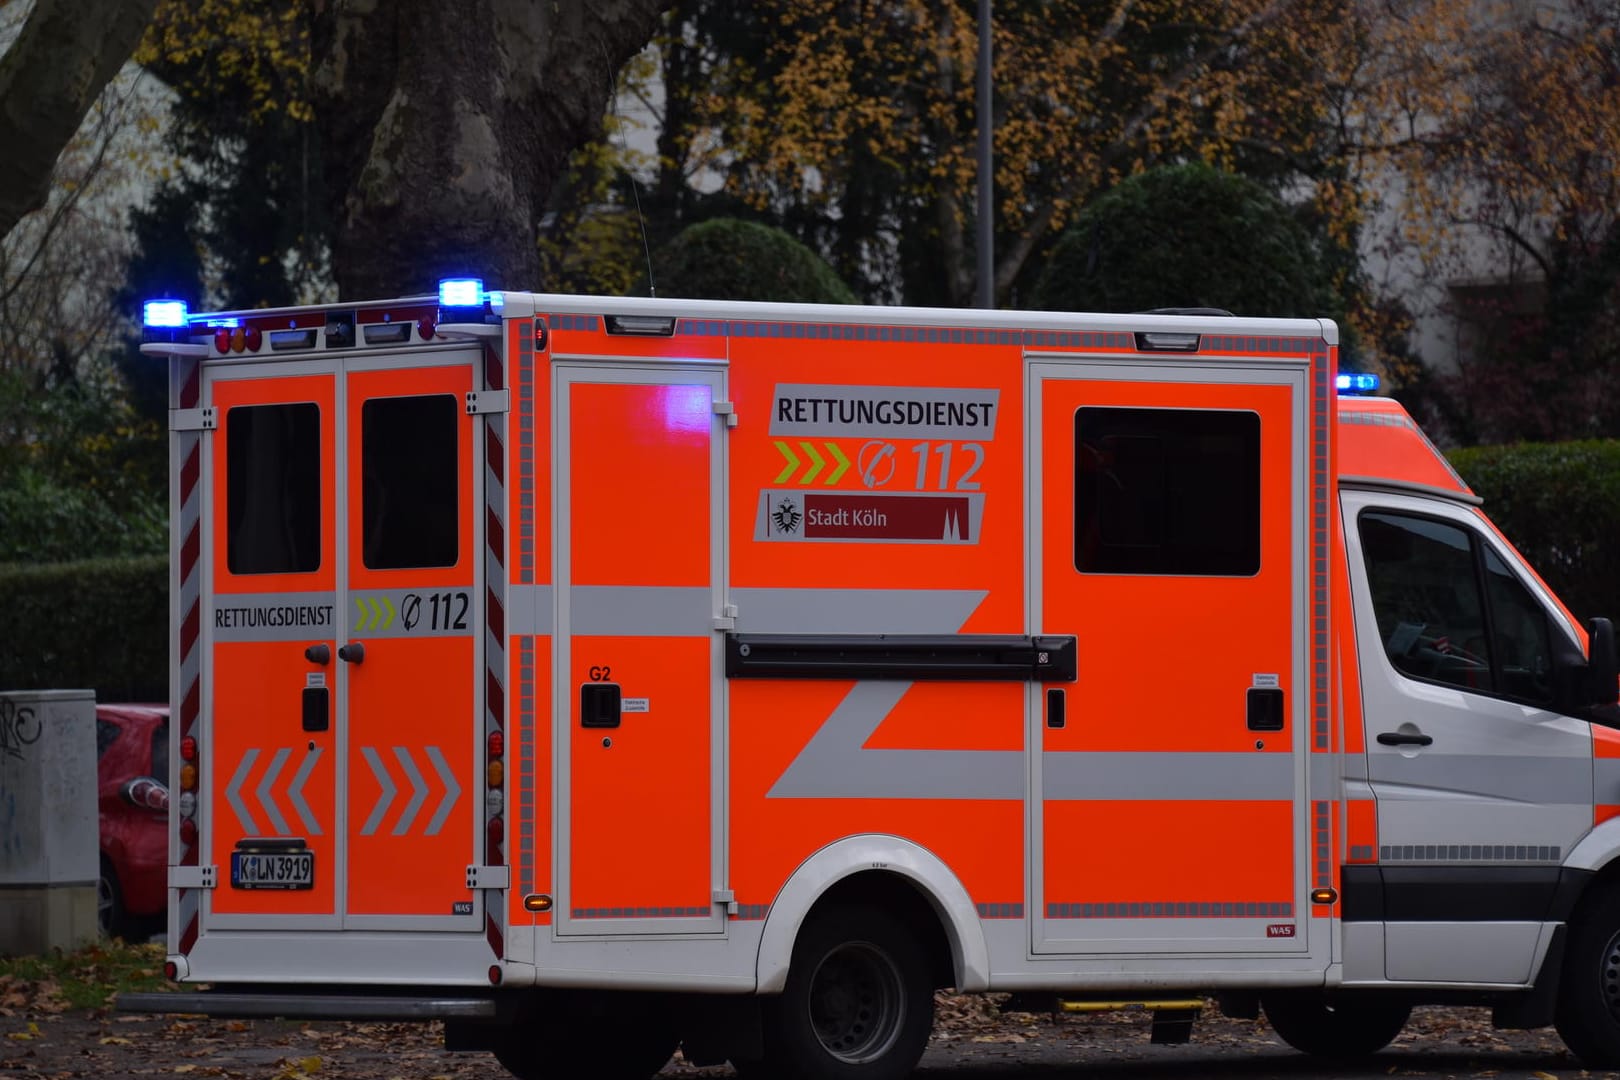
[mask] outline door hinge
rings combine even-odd
[[[721,608],[720,614],[713,618],[712,623],[713,629],[719,631],[729,631],[735,629],[738,610],[736,604],[724,604]]]
[[[738,914],[738,904],[733,890],[727,889],[713,891],[712,898],[713,903],[725,906],[727,916]]]
[[[713,406],[713,413],[724,418],[725,426],[729,428],[737,427],[739,421],[733,402],[727,401],[714,401]]]
[[[465,396],[467,415],[494,414],[507,413],[510,409],[510,391],[506,389],[494,390],[468,391]]]
[[[503,890],[510,887],[510,867],[505,865],[491,866],[468,865],[466,869],[466,888],[477,890]]]
[[[168,887],[182,889],[213,889],[217,887],[217,868],[214,864],[204,866],[169,866],[168,871]]]
[[[213,430],[218,426],[215,407],[202,407],[200,408],[171,410],[169,416],[169,427],[171,431],[186,431]]]

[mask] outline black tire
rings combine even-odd
[[[743,1075],[796,1080],[899,1080],[913,1071],[927,1044],[933,1023],[933,993],[924,951],[913,932],[891,913],[872,907],[838,907],[812,917],[798,935],[784,993],[764,1000],[764,1059],[735,1063]]]
[[[124,905],[121,889],[111,861],[104,856],[100,860],[99,876],[97,883],[97,917],[100,930],[103,936],[108,938],[126,936],[130,928],[130,921]]]
[[[1602,1069],[1620,1066],[1620,881],[1596,885],[1584,899],[1569,929],[1555,1014],[1555,1027],[1568,1048],[1589,1068]]]
[[[680,1038],[670,1011],[646,999],[625,1000],[588,996],[573,1004],[553,997],[524,1012],[498,1041],[493,1053],[499,1063],[520,1080],[647,1080],[660,1071],[675,1051]]]
[[[1368,1056],[1384,1048],[1400,1033],[1410,1014],[1410,1004],[1396,998],[1351,992],[1332,994],[1319,990],[1294,990],[1264,994],[1261,1001],[1268,1020],[1279,1037],[1294,1049],[1314,1056],[1336,1059],[1352,1059]]]

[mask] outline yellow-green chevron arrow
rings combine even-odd
[[[356,630],[360,631],[368,629],[368,623],[369,615],[364,597],[356,597],[355,601],[359,612],[359,618],[356,624]]]
[[[386,609],[386,615],[376,627],[378,629],[386,629],[390,626],[396,615],[396,610],[389,597],[385,595],[380,600],[381,605]]]
[[[824,482],[825,486],[834,486],[850,466],[849,460],[836,443],[829,443],[825,444],[837,464],[836,468],[828,475]]]
[[[801,441],[799,445],[813,463],[812,467],[799,479],[801,483],[810,484],[820,472],[825,465],[825,461],[816,450],[813,443],[806,441]]]
[[[787,480],[798,468],[800,463],[799,459],[784,441],[774,441],[774,445],[786,461],[786,465],[776,477],[774,482],[780,484]]]

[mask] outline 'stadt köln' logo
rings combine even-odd
[[[799,511],[791,499],[784,499],[778,503],[772,511],[773,521],[778,530],[788,533],[796,532],[802,517]]]

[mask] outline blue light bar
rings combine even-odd
[[[484,304],[483,281],[472,277],[471,279],[442,279],[439,285],[439,306],[445,308],[457,308],[480,307]]]
[[[143,323],[146,327],[166,329],[185,328],[188,324],[188,306],[184,300],[153,300],[144,302],[143,311]]]
[[[1380,379],[1376,374],[1364,373],[1347,373],[1336,376],[1336,387],[1339,392],[1348,393],[1369,393],[1376,392],[1380,385]]]

